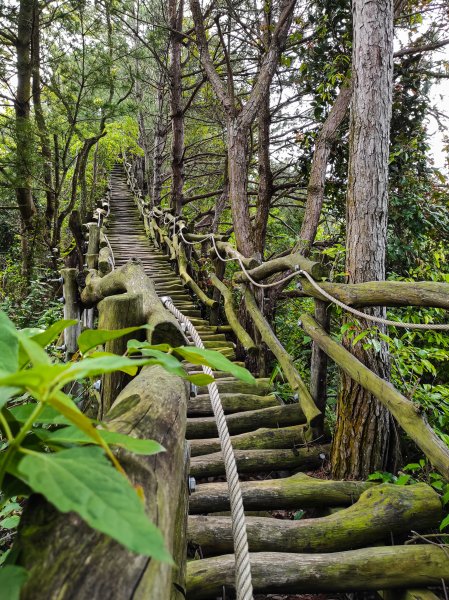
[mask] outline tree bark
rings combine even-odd
[[[353,4],[353,94],[350,127],[350,150],[347,201],[346,269],[350,283],[385,279],[385,262],[388,204],[388,179],[389,133],[391,116],[393,63],[393,0],[383,0],[373,3],[366,0],[356,0]],[[393,422],[388,410],[344,373],[337,405],[337,421],[332,454],[332,471],[336,478],[363,478],[375,470],[394,469],[397,450],[393,433]],[[379,355],[346,341],[347,348],[375,373],[386,380],[389,376],[389,360],[386,348],[383,344]],[[376,308],[371,314],[385,317],[385,310]]]
[[[37,0],[35,0],[33,15],[33,30],[31,43],[32,73],[32,94],[35,120],[39,134],[42,158],[42,169],[45,188],[46,199],[45,220],[46,229],[45,236],[47,243],[51,246],[52,231],[55,212],[55,189],[53,184],[52,163],[52,152],[50,138],[48,132],[41,100],[40,54],[40,8]]]
[[[184,172],[184,115],[182,105],[181,51],[183,10],[184,0],[169,0],[168,6],[170,33],[170,61],[171,112],[172,128],[172,174],[171,207],[175,215],[180,215],[182,210],[183,198]]]
[[[30,118],[31,80],[32,73],[31,52],[31,44],[33,20],[33,12],[35,0],[20,0],[18,16],[18,32],[16,40],[17,62],[17,89],[14,103],[16,122],[16,167],[17,179],[16,196],[22,220],[25,228],[29,227],[36,210],[32,196],[31,168],[32,132]]]

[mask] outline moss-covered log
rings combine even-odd
[[[234,453],[239,473],[251,473],[291,469],[298,469],[309,470],[318,468],[322,465],[323,461],[329,454],[329,446],[316,445],[308,448],[289,449],[234,450]],[[190,470],[191,476],[200,477],[220,476],[225,474],[224,462],[221,451],[212,454],[192,457]]]
[[[220,393],[231,393],[252,394],[259,395],[268,394],[272,392],[274,388],[269,378],[259,378],[254,381],[254,383],[248,383],[235,379],[228,378],[230,379],[221,379],[216,382]],[[203,394],[208,392],[207,386],[202,386],[198,388],[198,393]]]
[[[221,258],[227,257],[240,260],[246,269],[250,270],[256,268],[260,265],[260,260],[254,256],[250,257],[246,257],[239,252],[237,250],[233,245],[227,242],[221,241],[216,241],[215,245],[220,254]],[[212,258],[216,257],[216,251],[213,245],[210,250],[210,254]]]
[[[435,307],[449,309],[449,284],[440,282],[413,282],[391,281],[375,281],[353,284],[343,284],[324,282],[320,282],[320,286],[328,293],[347,305],[356,307],[371,306],[414,306]],[[300,279],[302,289],[298,294],[314,297],[324,301],[328,301],[306,278]],[[283,293],[295,297],[296,291]]]
[[[309,593],[363,591],[393,588],[439,586],[442,580],[449,583],[449,562],[445,549],[425,544],[421,545],[378,547],[324,554],[300,554],[264,552],[250,554],[252,578],[255,593]],[[187,569],[187,600],[214,600],[222,591],[223,586],[229,589],[234,589],[234,554],[190,562]]]
[[[310,439],[319,435],[322,427],[322,415],[320,411],[317,407],[308,389],[294,365],[293,358],[287,352],[273,332],[269,324],[259,309],[254,297],[249,289],[245,286],[244,296],[247,309],[261,335],[262,339],[267,345],[276,357],[293,391],[298,393],[299,402],[309,424],[311,428]]]
[[[112,254],[108,245],[100,248],[98,258],[98,269],[99,273],[103,276],[111,272],[113,269],[114,262]]]
[[[41,498],[34,495],[24,513],[18,535],[21,564],[29,570],[30,576],[21,595],[22,600],[47,600],[52,597],[61,600],[102,600],[106,598],[113,600],[166,600],[172,597],[172,581],[179,583],[177,568],[132,553],[110,538],[91,529],[74,513],[60,514]],[[149,457],[121,452],[117,456],[134,484],[142,487],[145,495],[147,514],[161,530],[169,550],[173,552],[177,535],[174,516],[185,491],[183,478],[185,459],[184,439],[186,402],[188,391],[184,381],[167,373],[160,366],[146,367],[122,392],[114,404],[107,418],[110,429],[138,437],[158,440],[166,448],[166,452]],[[183,596],[180,592],[175,598],[181,600]]]
[[[220,397],[225,414],[228,414],[242,411],[255,410],[267,407],[280,405],[279,399],[273,395],[261,396],[252,394],[238,393],[221,393]],[[188,416],[208,416],[213,414],[210,398],[209,394],[202,394],[190,399],[188,405]],[[221,381],[222,377],[216,380]]]
[[[429,590],[423,589],[422,590],[416,589],[410,589],[406,590],[388,590],[380,593],[380,597],[384,600],[439,600],[439,596],[438,596]]]
[[[295,425],[290,427],[268,428],[263,428],[230,437],[234,449],[260,449],[295,448],[299,446],[308,445],[306,437],[306,425]],[[190,440],[191,456],[198,456],[212,453],[220,451],[221,447],[219,438],[212,438],[212,439]],[[223,402],[223,396],[221,398]]]
[[[308,476],[303,473],[298,473],[289,477],[269,480],[241,482],[241,486],[245,509],[252,510],[292,509],[314,507],[326,507],[349,506],[358,499],[363,492],[378,485],[370,482],[321,480]],[[227,483],[216,482],[199,485],[190,499],[190,514],[210,513],[229,510],[229,499]]]
[[[319,279],[326,275],[325,270],[320,263],[309,260],[299,253],[295,253],[268,261],[259,266],[248,271],[249,275],[256,281],[260,281],[265,279],[276,273],[293,270],[303,270],[310,274],[315,279]],[[248,280],[244,272],[239,272],[234,275],[234,280],[238,283],[247,283]]]
[[[300,317],[304,329],[317,344],[355,381],[371,393],[383,404],[387,407],[403,429],[424,453],[433,465],[449,481],[449,449],[435,433],[428,424],[425,418],[420,412],[418,407],[405,397],[388,382],[377,376],[352,355],[340,344],[334,341],[316,322],[310,315],[304,314]]]
[[[253,552],[269,551],[292,552],[333,552],[369,546],[383,540],[390,541],[390,536],[408,534],[410,530],[423,531],[436,527],[442,518],[442,509],[439,495],[427,484],[418,484],[411,486],[402,486],[380,485],[364,492],[356,503],[350,507],[322,518],[305,519],[297,521],[258,517],[246,517],[249,550]],[[188,533],[188,542],[200,545],[203,556],[209,556],[233,552],[233,537],[230,517],[217,517],[193,516],[189,518]]]
[[[185,344],[185,338],[176,320],[164,307],[160,301],[152,282],[146,275],[143,267],[140,261],[132,259],[124,265],[103,277],[99,276],[95,271],[90,271],[86,280],[86,285],[81,294],[81,299],[86,306],[91,306],[108,296],[121,293],[141,294],[143,301],[143,311],[145,319],[151,326],[147,334],[148,340],[155,344],[162,343],[169,343],[174,346]]]
[[[231,435],[254,430],[263,427],[276,427],[280,426],[301,424],[305,422],[305,417],[299,405],[296,404],[271,407],[229,415],[226,416],[229,431]],[[216,437],[218,435],[215,417],[204,417],[200,418],[190,418],[187,422],[187,439],[192,439]]]
[[[188,263],[186,255],[184,250],[181,244],[179,244],[176,253],[178,261],[179,274],[180,276],[186,284],[201,301],[207,306],[214,308],[218,305],[217,301],[210,298],[200,288],[189,274],[187,268]]]
[[[254,353],[257,351],[257,346],[251,337],[242,326],[239,321],[237,314],[234,309],[232,292],[213,274],[211,274],[210,279],[212,283],[220,292],[223,297],[224,303],[224,308],[227,319],[241,345],[247,352]]]

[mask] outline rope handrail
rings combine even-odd
[[[236,588],[238,600],[253,600],[253,592],[250,559],[244,510],[242,494],[235,457],[228,427],[216,382],[208,383],[208,391],[217,426],[218,433],[222,450],[229,492],[233,538],[234,542]],[[205,348],[200,336],[190,320],[177,309],[172,302],[170,297],[166,296],[160,298],[163,304],[178,320],[185,325],[197,348]],[[202,366],[203,372],[213,378],[213,370],[207,366]]]
[[[388,326],[393,326],[406,329],[425,330],[449,331],[449,324],[413,323],[391,320],[371,315],[353,308],[334,297],[322,288],[308,273],[297,266],[297,270],[284,278],[268,284],[262,284],[256,281],[252,278],[243,264],[242,260],[238,257],[223,258],[218,251],[213,234],[209,234],[202,240],[195,241],[191,242],[186,240],[182,232],[183,228],[179,228],[179,232],[184,243],[192,245],[202,243],[207,240],[211,240],[217,257],[223,262],[238,261],[242,271],[247,279],[255,286],[263,289],[274,287],[292,279],[298,275],[306,277],[313,287],[331,302],[348,312],[360,318]]]

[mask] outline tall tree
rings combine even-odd
[[[346,272],[348,284],[384,279],[387,232],[388,200],[388,170],[393,68],[393,0],[353,0],[353,55],[352,59],[353,89],[350,123],[350,151],[347,200]],[[364,478],[373,470],[386,469],[393,457],[395,449],[392,416],[376,399],[344,374],[337,406],[337,422],[332,455],[332,466],[334,477]],[[372,350],[364,350],[360,343],[354,346],[347,340],[347,348],[373,371],[385,379],[389,378],[389,363],[386,348],[377,353]],[[385,317],[385,310],[375,307],[370,313],[380,317]]]
[[[223,43],[222,45],[225,55],[227,71],[227,89],[223,84],[222,80],[213,63],[209,50],[203,16],[198,0],[189,0],[195,25],[196,37],[202,65],[209,81],[226,115],[229,180],[229,192],[235,236],[238,250],[248,257],[255,253],[254,233],[251,221],[248,198],[248,137],[251,126],[268,94],[270,85],[276,70],[280,56],[286,41],[296,0],[282,2],[279,19],[273,30],[270,42],[253,88],[246,102],[242,106],[237,96],[229,53]]]

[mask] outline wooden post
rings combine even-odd
[[[133,326],[143,325],[145,321],[143,309],[143,300],[141,294],[126,294],[108,296],[98,304],[99,318],[98,329],[118,329]],[[101,397],[101,402],[99,418],[103,419],[117,396],[120,392],[130,380],[130,376],[120,371],[106,374],[102,377]],[[126,351],[127,340],[141,336],[142,338],[142,332],[135,332],[135,333],[110,341],[105,344],[105,350],[120,355]]]
[[[88,269],[97,269],[98,256],[100,243],[100,229],[96,223],[92,222],[87,224],[88,230],[88,247],[86,256],[87,260],[87,265]]]
[[[76,279],[78,270],[74,268],[65,268],[60,270],[63,281],[64,313],[64,319],[75,319],[79,321],[77,325],[70,326],[64,330],[64,343],[66,347],[66,357],[69,359],[78,350],[77,339],[81,332],[80,313],[80,307],[78,299],[78,287]]]
[[[325,352],[321,350],[317,343],[313,340],[312,347],[310,386],[310,393],[322,415],[323,423],[327,402],[327,370],[328,358]],[[315,319],[321,325],[325,331],[329,332],[330,320],[330,308],[329,304],[320,300],[315,300]]]
[[[221,293],[218,287],[214,287],[212,298],[216,303],[216,306],[211,308],[210,313],[210,325],[218,325],[219,321],[220,301],[221,297]],[[221,282],[222,282],[224,275],[226,266],[225,263],[218,259],[214,259],[215,274],[216,278]]]

